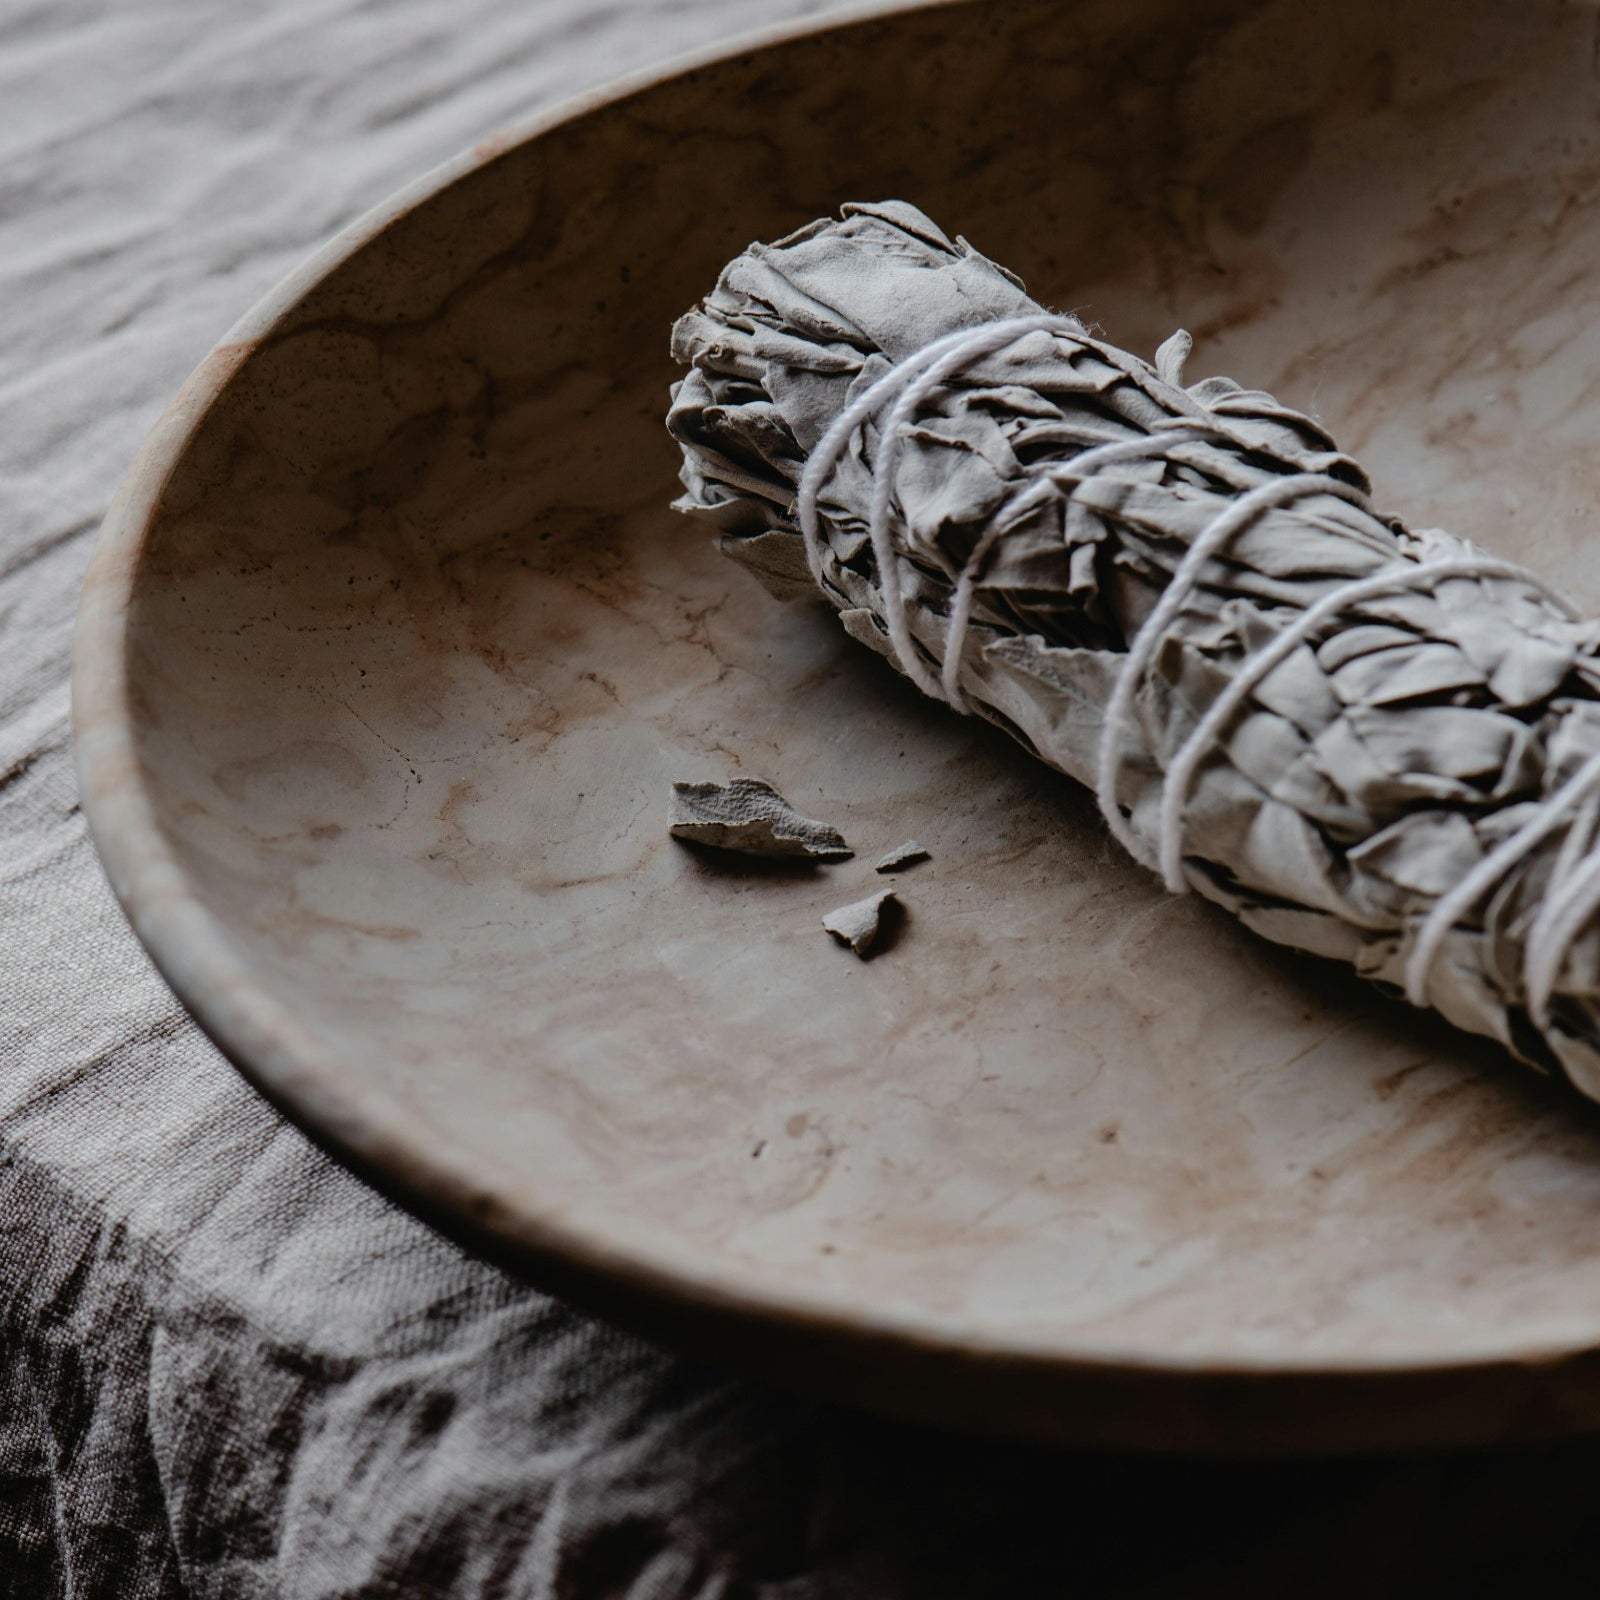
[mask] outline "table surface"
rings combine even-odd
[[[184,1016],[121,921],[87,841],[70,766],[66,678],[74,602],[94,530],[127,460],[183,377],[242,310],[331,232],[439,159],[574,90],[751,26],[815,12],[797,0],[259,0],[247,7],[183,0],[5,0],[0,5],[0,875],[0,1596],[501,1596],[800,1597],[1592,1593],[1600,1575],[1590,1507],[1600,1445],[1390,1461],[1254,1465],[1091,1457],[946,1436],[825,1406],[650,1348],[468,1258],[347,1176],[253,1095]]]

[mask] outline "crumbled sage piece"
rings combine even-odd
[[[876,864],[874,870],[879,873],[889,873],[896,872],[929,859],[931,852],[917,841],[908,840],[888,851]]]
[[[846,945],[858,956],[866,956],[881,934],[886,908],[897,900],[893,890],[884,889],[860,900],[835,909],[822,919],[822,926],[839,942]]]
[[[772,785],[757,779],[737,778],[725,785],[709,782],[673,782],[669,832],[674,837],[725,850],[754,856],[838,860],[854,854],[837,828],[798,813]]]

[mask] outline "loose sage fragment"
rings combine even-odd
[[[885,889],[863,899],[838,908],[822,918],[822,926],[839,942],[848,946],[858,957],[866,956],[879,937],[883,927],[885,908],[897,900],[893,890]]]
[[[846,858],[854,854],[839,831],[829,824],[799,814],[772,785],[757,779],[737,778],[725,785],[709,782],[673,782],[669,832],[673,837],[742,854],[772,858],[809,858],[826,861]]]
[[[888,851],[876,864],[874,870],[879,873],[892,873],[929,859],[931,853],[917,841],[909,840]]]
[[[671,349],[687,372],[673,387],[668,425],[683,452],[679,506],[714,523],[723,549],[781,597],[821,592],[849,634],[1012,734],[1044,761],[1086,784],[1102,776],[1102,730],[1118,755],[1107,801],[1142,858],[1172,847],[1169,767],[1234,681],[1249,685],[1171,793],[1180,805],[1178,876],[1274,941],[1347,962],[1368,977],[1399,986],[1433,909],[1559,793],[1600,751],[1600,631],[1543,595],[1531,577],[1472,571],[1345,603],[1337,590],[1422,564],[1487,560],[1466,541],[1434,529],[1413,530],[1369,507],[1367,476],[1315,420],[1222,376],[1184,382],[1187,335],[1174,335],[1149,363],[1074,325],[1041,327],[943,376],[887,439],[884,413],[865,414],[821,482],[814,570],[797,520],[796,493],[808,460],[835,420],[872,386],[946,334],[1043,313],[1014,276],[901,201],[854,205],[730,261],[707,298],[674,326]],[[1600,933],[1593,915],[1570,933],[1545,1003],[1529,978],[1548,890],[1595,866],[1600,800],[1593,792],[1528,850],[1449,920],[1435,958],[1422,963],[1422,995],[1448,1018],[1600,1097]],[[1196,540],[1249,493],[1252,513],[1192,575],[1123,716],[1109,714],[1132,644]],[[889,566],[882,571],[871,538],[877,467],[887,450]],[[1251,684],[1246,670],[1326,597],[1336,604]],[[1287,478],[1318,475],[1330,488],[1276,499]],[[963,648],[948,652],[963,585],[971,608]]]

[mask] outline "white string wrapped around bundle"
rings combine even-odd
[[[892,540],[894,469],[899,440],[928,396],[974,362],[1041,330],[1088,342],[1088,330],[1075,317],[1043,313],[956,330],[897,362],[842,411],[807,460],[796,491],[795,509],[813,576],[822,581],[818,497],[851,437],[870,420],[877,425],[879,443],[868,527],[890,643],[900,668],[925,692],[968,714],[960,677],[975,581],[1008,520],[1031,503],[1065,491],[1056,480],[1065,467],[1076,484],[1107,466],[1142,457],[1165,457],[1177,446],[1207,436],[1205,418],[1182,417],[1139,438],[1095,446],[1063,462],[1047,462],[991,521],[957,574],[943,663],[937,678],[929,671],[910,632],[902,586],[902,560]],[[1184,806],[1196,771],[1255,688],[1301,644],[1366,601],[1456,577],[1502,577],[1520,582],[1569,619],[1575,614],[1541,579],[1516,563],[1482,554],[1420,561],[1402,559],[1390,570],[1342,584],[1311,606],[1243,664],[1165,767],[1156,858],[1135,834],[1115,796],[1120,762],[1136,692],[1167,630],[1181,613],[1206,564],[1261,513],[1311,494],[1332,495],[1368,508],[1366,492],[1321,472],[1278,477],[1246,493],[1216,515],[1193,542],[1157,604],[1129,642],[1100,733],[1096,793],[1107,827],[1137,861],[1159,871],[1170,893],[1190,891],[1183,865]],[[1429,972],[1451,927],[1540,842],[1573,818],[1584,800],[1600,790],[1600,755],[1595,755],[1538,805],[1537,811],[1436,902],[1416,930],[1406,969],[1406,997],[1425,1007]],[[1574,937],[1600,907],[1600,850],[1553,877],[1523,944],[1523,981],[1529,1015],[1540,1029],[1548,1025],[1551,994]],[[1177,387],[1190,336],[1180,330],[1157,354],[1157,372]]]

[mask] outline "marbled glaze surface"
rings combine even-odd
[[[1197,335],[1194,375],[1221,369],[1319,413],[1368,464],[1393,509],[1527,559],[1600,606],[1593,437],[1600,356],[1600,88],[1595,11],[1550,0],[1467,0],[1446,28],[1420,3],[1007,3],[895,16],[703,65],[545,129],[492,142],[315,262],[212,354],[130,474],[86,593],[75,694],[87,808],[119,892],[169,978],[256,1081],[354,1158],[624,1316],[733,1348],[805,1379],[944,1417],[1135,1442],[1354,1443],[1540,1431],[1600,1421],[1589,1353],[1600,1346],[1600,1132],[1593,1117],[1483,1049],[1320,966],[1264,946],[1204,906],[1174,902],[1109,844],[1087,798],[995,736],[925,702],[818,609],[778,606],[667,507],[675,456],[662,428],[669,324],[738,249],[855,197],[906,196],[1123,344],[1146,352],[1179,322]],[[802,810],[839,823],[860,855],[827,870],[720,869],[666,839],[671,779],[767,777]],[[819,931],[823,913],[877,889],[876,855],[915,834],[935,858],[895,884],[908,913],[892,949],[863,965]]]

